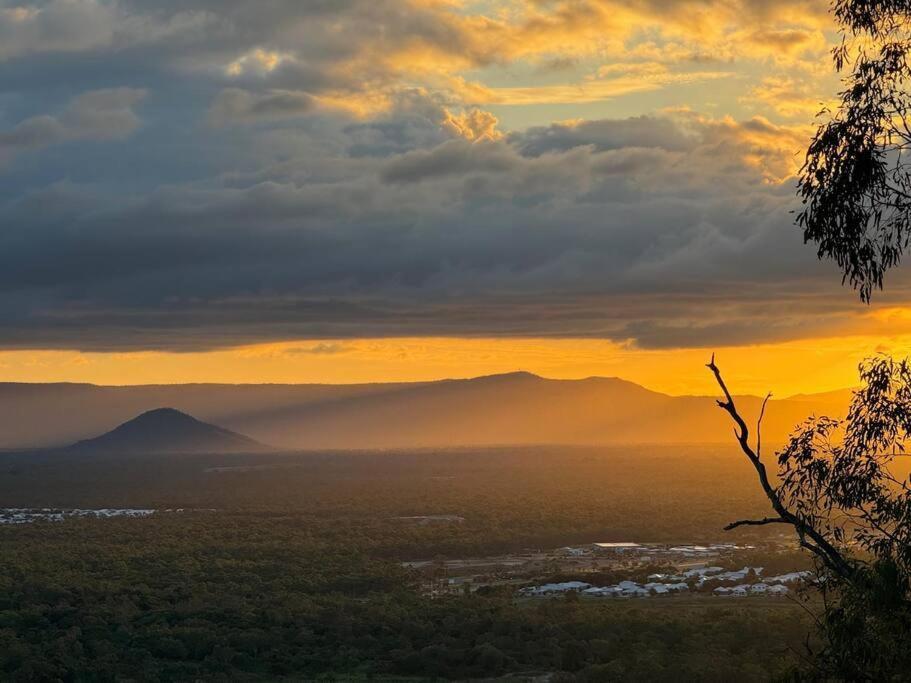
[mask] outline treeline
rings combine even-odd
[[[717,600],[610,603],[580,600],[516,601],[510,588],[432,600],[413,589],[417,579],[394,562],[373,558],[347,543],[345,529],[295,518],[190,515],[136,520],[86,520],[2,530],[3,561],[0,565],[0,679],[13,681],[248,680],[413,677],[417,679],[491,677],[524,671],[561,672],[566,680],[766,680],[787,670],[808,628],[800,608],[786,601],[750,601],[749,605]]]
[[[533,547],[545,548],[603,540],[691,542],[741,539],[776,531],[760,528],[725,535],[721,528],[733,519],[767,512],[767,504],[755,487],[747,466],[731,449],[708,450],[689,447],[631,448],[553,448],[466,450],[399,453],[111,457],[83,458],[0,454],[0,501],[6,506],[210,508],[276,515],[300,514],[349,526],[353,543],[363,545],[395,516],[458,515],[466,522],[449,526],[445,533],[405,522],[374,551],[389,557],[482,554]]]
[[[402,560],[474,556],[603,540],[695,542],[720,539],[725,522],[757,503],[735,460],[720,454],[669,449],[660,452],[589,449],[503,450],[397,454],[71,458],[0,456],[0,498],[6,506],[200,508],[216,511],[160,513],[145,519],[80,519],[0,528],[0,681],[306,680],[324,678],[473,678],[524,672],[555,672],[569,680],[767,680],[793,666],[809,626],[801,608],[787,601],[727,602],[706,597],[632,602],[516,601],[513,589],[491,589],[434,600],[420,594],[425,577],[402,568]],[[458,514],[464,521],[423,525],[396,517]]]

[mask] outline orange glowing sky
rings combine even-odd
[[[687,349],[664,351],[642,351],[600,340],[407,338],[375,340],[329,340],[266,344],[202,353],[83,353],[68,351],[21,351],[0,353],[0,370],[7,381],[68,381],[104,384],[140,384],[214,382],[225,383],[357,383],[436,380],[442,378],[464,378],[524,369],[549,378],[577,379],[592,376],[618,376],[663,393],[713,395],[717,389],[704,367],[711,353],[707,349]],[[780,397],[852,387],[856,382],[858,359],[883,351],[906,356],[911,350],[911,334],[889,338],[843,337],[808,340],[778,344],[718,349],[718,359],[738,392],[762,395],[769,391]]]
[[[464,377],[523,369],[551,377],[620,376],[671,394],[713,391],[702,364],[716,350],[739,391],[785,395],[851,386],[858,361],[874,352],[905,353],[911,344],[911,292],[899,274],[870,308],[859,303],[829,264],[818,264],[792,224],[795,175],[818,110],[838,92],[829,52],[837,37],[825,2],[780,0],[359,0],[327,6],[279,0],[262,9],[245,2],[97,0],[0,4],[0,225],[0,380],[79,381],[113,384],[197,382],[373,382]]]

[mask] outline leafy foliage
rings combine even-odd
[[[905,157],[911,140],[908,117],[911,99],[907,88],[911,74],[908,57],[911,45],[911,3],[906,0],[834,0],[834,13],[842,27],[842,41],[833,54],[837,70],[847,70],[838,108],[834,112],[822,111],[828,117],[818,130],[809,147],[798,190],[805,206],[797,218],[807,241],[816,242],[819,256],[833,259],[841,267],[846,281],[859,290],[862,298],[869,302],[873,289],[882,287],[885,272],[899,262],[911,238],[911,170]]]
[[[820,625],[828,643],[816,660],[815,676],[854,680],[905,680],[911,665],[911,654],[906,646],[911,627],[911,479],[896,475],[898,459],[905,455],[911,433],[911,369],[908,362],[879,357],[861,365],[862,388],[854,394],[847,419],[813,418],[802,424],[779,455],[780,485],[766,496],[787,512],[778,519],[795,527],[803,543],[808,529],[823,540],[810,546],[825,565],[822,587],[828,601]],[[843,270],[843,279],[859,290],[862,299],[869,302],[874,288],[882,288],[885,272],[900,261],[911,240],[911,167],[905,157],[911,145],[911,93],[908,88],[911,77],[911,3],[906,0],[833,0],[833,11],[842,28],[842,43],[832,52],[837,71],[847,71],[838,107],[819,128],[809,148],[798,188],[805,207],[797,218],[806,240],[817,243],[819,257],[832,258]]]
[[[911,489],[908,478],[896,476],[896,460],[905,457],[911,434],[911,364],[881,356],[864,362],[860,369],[862,387],[855,392],[846,419],[812,418],[802,425],[779,454],[780,476],[779,494],[785,504],[807,524],[823,534],[849,558],[851,572],[826,574],[823,586],[831,602],[823,617],[828,646],[819,659],[824,672],[859,679],[887,680],[911,666],[911,654],[904,645],[911,630]]]
[[[911,666],[911,653],[906,646],[911,626],[911,477],[908,473],[905,454],[911,438],[911,363],[878,356],[860,366],[861,388],[854,391],[846,418],[812,417],[799,426],[778,454],[778,478],[773,483],[760,456],[760,442],[753,448],[748,429],[713,360],[709,365],[725,397],[717,402],[734,420],[739,446],[756,471],[760,485],[777,516],[736,522],[726,528],[783,524],[792,526],[802,546],[818,560],[818,586],[825,600],[818,626],[825,644],[816,654],[806,674],[817,680],[906,680]]]

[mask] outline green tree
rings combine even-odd
[[[761,454],[761,413],[755,443],[713,359],[709,365],[725,397],[717,403],[733,419],[738,443],[757,473],[758,480],[775,514],[764,519],[735,521],[726,527],[784,524],[794,528],[801,545],[818,561],[818,586],[826,602],[818,624],[825,644],[815,655],[811,675],[816,678],[846,680],[905,680],[911,668],[911,650],[906,646],[911,632],[911,481],[900,473],[900,461],[911,442],[911,364],[879,356],[860,365],[861,388],[854,391],[846,419],[811,417],[798,427],[777,455],[777,482],[770,475]]]
[[[907,88],[911,72],[911,3],[907,0],[833,0],[833,12],[840,26],[842,41],[833,52],[836,69],[844,75],[839,105],[834,111],[824,110],[825,119],[810,144],[799,182],[799,192],[804,205],[797,219],[807,241],[817,244],[819,258],[832,258],[843,269],[843,279],[859,290],[862,299],[869,302],[873,289],[882,287],[884,273],[899,262],[911,239],[911,167],[906,157],[911,141],[911,94]]]
[[[758,434],[755,446],[714,361],[709,364],[725,397],[718,403],[734,420],[738,445],[753,465],[775,515],[765,519],[736,521],[729,528],[745,525],[786,524],[794,527],[801,545],[813,554],[820,566],[820,587],[827,602],[820,624],[827,645],[816,659],[818,676],[852,680],[906,679],[911,659],[906,643],[911,633],[911,493],[908,480],[896,466],[911,432],[911,371],[907,362],[881,357],[866,361],[860,368],[862,387],[854,393],[846,419],[812,418],[800,425],[778,455],[778,480],[774,484],[762,459]],[[906,155],[911,146],[911,62],[911,0],[832,0],[832,10],[841,32],[841,42],[833,51],[834,63],[844,82],[837,107],[821,112],[825,119],[810,144],[798,184],[803,207],[797,218],[806,242],[816,243],[818,256],[836,261],[844,278],[869,303],[874,289],[882,289],[885,272],[899,263],[911,243],[911,166]]]

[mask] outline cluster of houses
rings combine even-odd
[[[745,567],[740,570],[726,571],[721,567],[703,567],[688,570],[679,575],[651,574],[643,585],[629,580],[622,581],[615,585],[598,587],[581,581],[571,581],[526,587],[519,590],[520,595],[527,597],[543,597],[559,595],[572,592],[591,597],[630,598],[664,595],[699,589],[709,582],[732,582],[743,581],[751,576],[758,578],[763,571],[762,567]],[[733,586],[720,586],[711,591],[714,595],[724,597],[746,597],[752,595],[778,597],[786,595],[789,591],[788,585],[802,582],[810,577],[811,572],[803,571],[773,576],[754,583],[744,583]]]
[[[125,508],[77,509],[44,508],[0,508],[0,525],[28,524],[38,522],[62,522],[68,519],[81,518],[89,518],[104,519],[121,517],[134,518],[144,518],[160,513],[206,513],[217,512],[217,509],[189,508],[147,509]]]
[[[694,581],[698,588],[709,582],[718,581],[725,581],[732,582],[745,580],[751,573],[758,577],[762,572],[763,567],[744,567],[739,570],[725,571],[722,567],[716,566],[692,568],[679,575],[651,574],[647,579],[651,580]]]
[[[519,590],[519,594],[526,597],[548,597],[573,592],[589,597],[612,598],[643,598],[680,592],[690,591],[690,587],[686,582],[672,583],[649,582],[642,584],[628,580],[609,586],[593,586],[587,583],[578,581],[572,581],[560,583],[553,583],[536,586],[526,587]]]
[[[0,525],[25,524],[41,521],[54,522],[61,522],[68,518],[90,517],[95,518],[130,517],[147,517],[155,513],[155,509],[66,509],[44,508],[37,509],[29,508],[1,508],[0,513]],[[181,512],[184,510],[174,510],[174,512]]]
[[[725,597],[745,597],[751,595],[784,596],[790,591],[787,586],[779,584],[775,585],[770,585],[763,582],[753,584],[744,584],[733,587],[719,586],[712,591],[714,595]]]
[[[652,595],[660,595],[678,592],[684,592],[689,590],[688,584],[684,582],[672,583],[649,582],[641,585],[635,582],[627,580],[620,582],[616,585],[603,587],[591,587],[582,591],[583,594],[595,597],[648,597]]]
[[[613,556],[640,557],[647,560],[671,557],[679,559],[698,558],[723,554],[745,549],[753,549],[751,545],[741,546],[731,543],[717,543],[705,545],[672,545],[649,543],[621,542],[600,542],[577,547],[565,547],[557,549],[557,553],[566,557]]]
[[[802,583],[811,577],[812,573],[808,571],[798,571],[765,578],[761,581],[751,584],[743,584],[731,587],[727,586],[719,586],[712,591],[717,596],[745,597],[749,595],[758,595],[781,596],[786,595],[789,591],[788,585]],[[761,572],[761,567],[757,573],[757,577]]]

